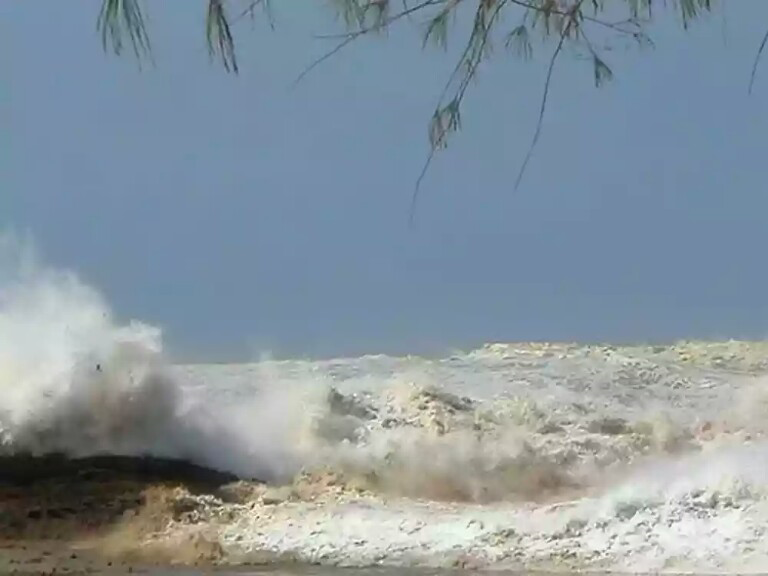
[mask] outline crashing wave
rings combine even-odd
[[[441,359],[375,357],[215,366],[172,366],[164,356],[160,330],[137,322],[119,323],[102,297],[71,274],[42,267],[33,257],[0,254],[0,455],[137,456],[180,459],[243,478],[267,481],[272,487],[247,482],[234,497],[161,493],[163,503],[181,501],[196,512],[156,520],[167,508],[158,504],[151,516],[155,541],[212,532],[218,540],[217,554],[242,559],[268,551],[308,560],[354,565],[382,564],[481,567],[566,567],[570,569],[747,570],[768,568],[765,528],[768,524],[768,455],[765,345],[758,343],[683,343],[673,346],[621,347],[562,344],[498,344]]]

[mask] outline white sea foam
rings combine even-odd
[[[230,510],[231,521],[217,534],[234,559],[264,549],[294,554],[306,559],[356,565],[371,563],[665,570],[768,570],[768,442],[767,345],[743,343],[690,343],[656,348],[528,344],[491,346],[441,359],[374,356],[317,361],[264,361],[250,364],[173,366],[163,354],[161,330],[140,322],[119,322],[102,296],[71,273],[47,268],[27,249],[7,239],[0,244],[0,450],[5,453],[63,452],[76,457],[103,453],[178,457],[216,468],[292,486],[289,496]],[[190,526],[170,526],[180,534]]]

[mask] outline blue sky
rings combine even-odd
[[[683,337],[765,337],[768,324],[766,249],[768,244],[765,143],[768,133],[768,62],[750,97],[746,90],[752,59],[768,21],[768,4],[759,0],[730,3],[724,20],[719,13],[685,34],[669,17],[654,29],[655,50],[612,51],[607,57],[617,76],[611,85],[596,91],[590,65],[568,55],[558,64],[542,138],[519,192],[511,187],[533,130],[549,48],[539,48],[533,62],[523,63],[500,53],[484,67],[466,102],[463,133],[437,158],[424,184],[414,229],[406,226],[412,188],[427,152],[426,123],[461,44],[455,35],[449,52],[421,51],[419,32],[407,26],[386,39],[360,42],[292,88],[296,74],[329,46],[312,35],[337,30],[325,9],[298,2],[278,5],[276,30],[245,22],[237,32],[242,75],[229,77],[206,57],[201,3],[150,3],[156,65],[140,70],[129,54],[120,59],[104,54],[94,27],[100,1],[63,2],[27,0],[0,4],[3,85],[0,225],[30,233],[49,261],[74,270],[105,294],[121,317],[142,319],[163,327],[171,352],[184,359],[242,359],[267,350],[280,356],[439,351],[497,340],[666,340]]]

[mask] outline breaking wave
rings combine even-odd
[[[42,455],[56,452],[77,458],[102,454],[152,456],[184,459],[247,477],[270,478],[293,472],[300,463],[291,446],[295,427],[289,410],[301,410],[301,392],[269,388],[246,406],[208,409],[204,402],[193,403],[163,353],[160,329],[138,322],[119,323],[102,296],[71,273],[44,267],[30,249],[6,238],[0,248],[0,453]]]
[[[0,455],[61,453],[74,458],[102,455],[150,456],[181,459],[239,476],[292,487],[291,498],[320,498],[332,488],[390,498],[473,505],[493,502],[512,507],[503,518],[488,507],[481,532],[463,531],[458,543],[493,565],[514,564],[511,550],[525,549],[524,563],[561,561],[573,567],[620,567],[634,562],[648,569],[726,567],[740,558],[738,567],[768,567],[768,548],[761,545],[768,519],[768,384],[768,346],[758,343],[683,343],[673,346],[493,345],[441,359],[370,357],[321,361],[266,361],[241,365],[175,366],[164,356],[161,330],[141,322],[119,322],[102,296],[71,273],[44,266],[29,249],[6,239],[0,246]],[[235,526],[252,537],[234,536],[238,544],[313,555],[300,535],[271,542],[244,517]],[[347,548],[338,534],[335,553],[364,563],[387,550]],[[454,522],[433,510],[435,524]]]

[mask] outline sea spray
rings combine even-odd
[[[204,465],[287,486],[278,496],[255,488],[252,502],[229,505],[211,495],[198,503],[217,512],[162,523],[170,540],[211,526],[229,557],[242,558],[267,550],[308,560],[361,566],[369,564],[677,571],[763,571],[768,568],[768,475],[766,346],[760,343],[685,343],[662,347],[610,347],[546,344],[497,345],[443,359],[377,357],[226,365],[173,366],[163,351],[161,330],[142,322],[120,321],[100,294],[74,274],[43,265],[27,247],[0,242],[0,448],[5,454],[62,452],[73,457],[100,454],[148,455],[182,458]]]
[[[0,448],[4,454],[28,453],[36,455],[62,453],[76,458],[98,454],[141,455],[186,459],[247,477],[269,479],[291,477],[303,462],[295,447],[308,408],[315,397],[309,387],[287,389],[263,384],[259,395],[230,406],[193,401],[164,356],[160,329],[140,322],[118,323],[104,297],[72,273],[45,266],[28,246],[7,238],[0,242]]]

